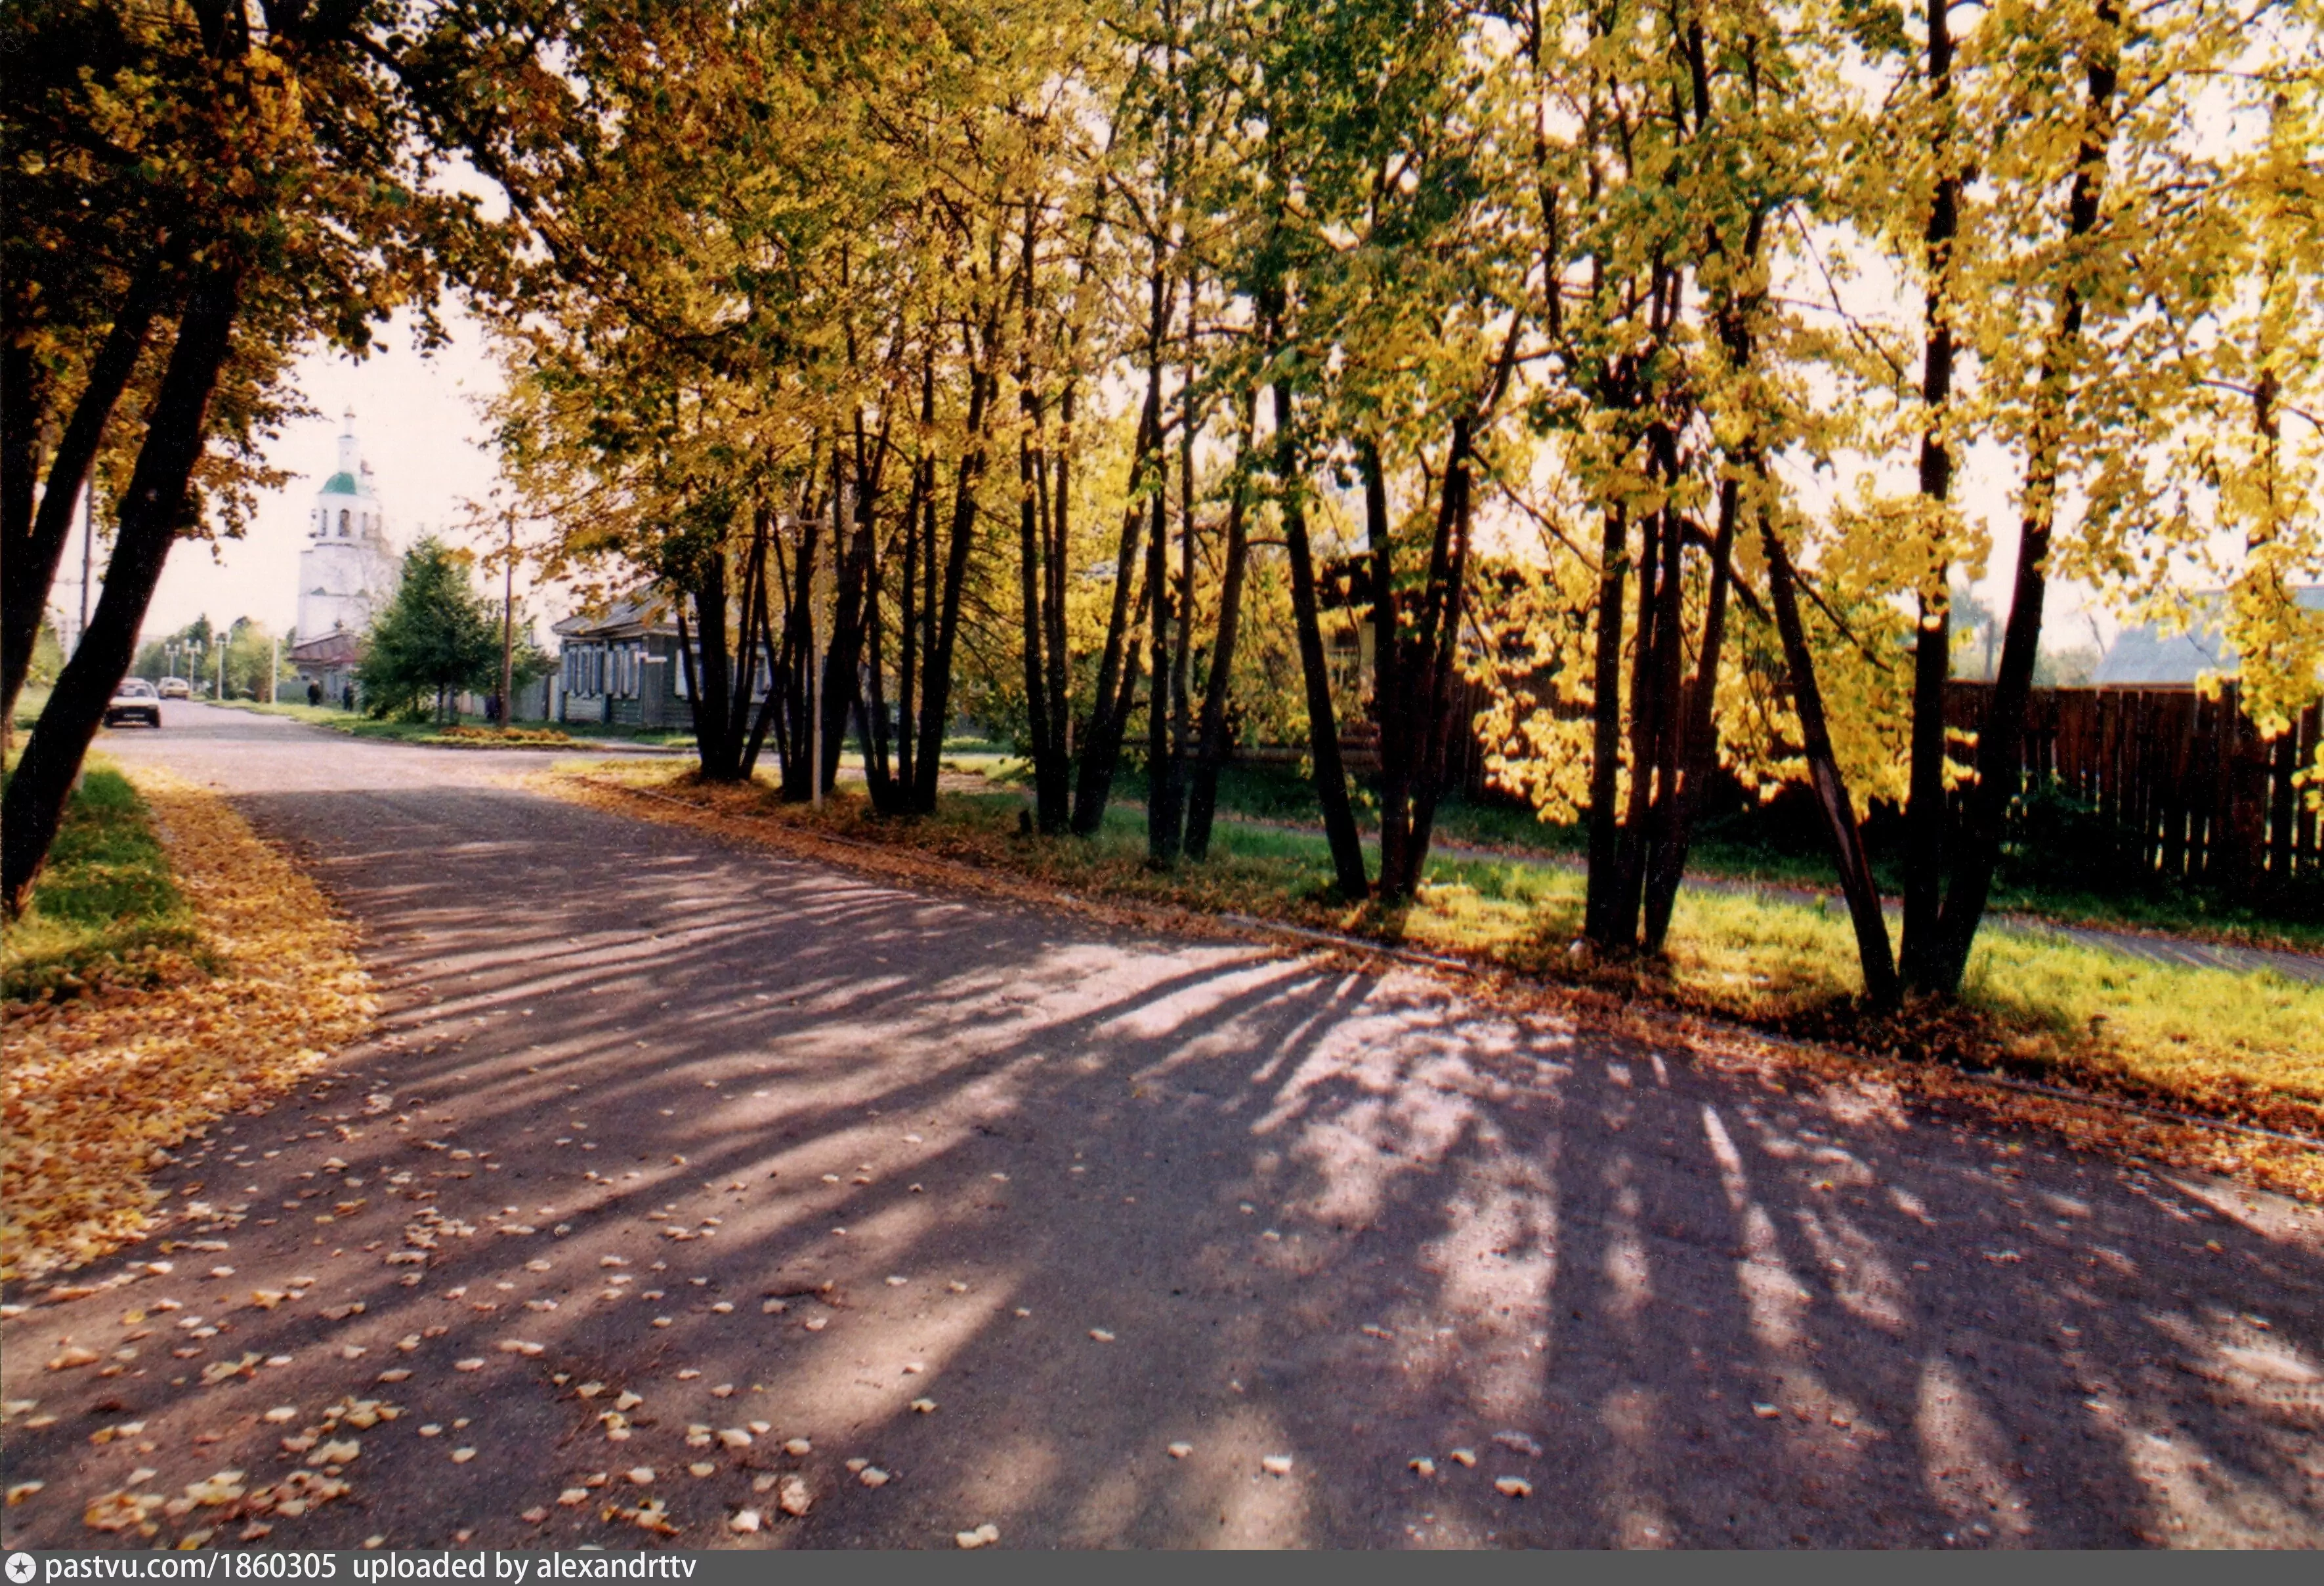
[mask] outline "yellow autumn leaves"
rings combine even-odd
[[[367,980],[318,890],[217,798],[162,772],[140,771],[137,779],[180,887],[191,904],[212,968],[207,973],[187,960],[149,989],[100,986],[87,997],[6,1008],[5,1075],[0,1078],[0,1276],[16,1281],[88,1263],[140,1234],[157,1199],[147,1180],[172,1149],[223,1115],[281,1093],[364,1030],[376,1008]]]

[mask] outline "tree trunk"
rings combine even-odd
[[[1659,942],[1653,927],[1651,894],[1654,876],[1673,862],[1671,853],[1677,841],[1681,770],[1684,755],[1685,705],[1683,674],[1684,657],[1684,516],[1667,494],[1658,512],[1661,577],[1648,687],[1633,701],[1633,711],[1651,714],[1647,777],[1653,788],[1644,818],[1644,836],[1630,880],[1639,897],[1640,940],[1651,948]],[[1658,426],[1652,439],[1667,487],[1675,492],[1681,469],[1674,434]]]
[[[113,692],[125,674],[148,604],[189,507],[189,481],[206,447],[208,410],[230,347],[241,299],[242,270],[229,265],[200,279],[189,293],[175,345],[147,416],[147,429],[118,518],[119,527],[97,609],[30,739],[0,815],[0,897],[11,917],[20,912],[58,828],[68,797]]]
[[[1617,807],[1619,787],[1622,704],[1620,673],[1628,546],[1627,512],[1618,504],[1604,511],[1601,525],[1600,567],[1593,678],[1593,739],[1583,934],[1590,941],[1605,949],[1628,950],[1632,937],[1620,920],[1620,836]]]
[[[1951,650],[1948,558],[1940,552],[1925,576],[1915,635],[1908,798],[1905,815],[1901,968],[1905,982],[1918,990],[1931,989],[1939,979],[1936,950],[1949,814],[1943,777],[1947,743],[1945,707]],[[1939,134],[1939,176],[1925,231],[1923,418],[1917,484],[1923,501],[1941,512],[1949,501],[1953,466],[1947,425],[1955,356],[1950,301],[1951,253],[1958,235],[1961,176],[1954,166],[1950,137],[1952,54],[1948,6],[1935,4],[1927,12],[1926,78],[1930,97],[1946,121]]]
[[[696,641],[700,660],[694,715],[700,776],[706,781],[726,782],[735,779],[740,767],[732,723],[734,687],[728,625],[728,600],[724,548],[713,548],[696,570],[691,594],[696,613],[692,638]]]
[[[1060,720],[1069,703],[1053,692],[1050,650],[1054,627],[1049,608],[1053,592],[1047,498],[1036,437],[1041,420],[1041,404],[1020,372],[1019,500],[1019,503],[1021,670],[1028,722],[1028,749],[1035,787],[1037,827],[1044,836],[1064,831],[1068,822]]]
[[[1717,740],[1714,709],[1728,602],[1730,591],[1732,544],[1739,507],[1739,484],[1731,476],[1722,482],[1717,527],[1711,552],[1711,565],[1703,631],[1696,670],[1686,690],[1685,714],[1674,759],[1683,767],[1669,830],[1655,855],[1645,899],[1645,945],[1651,954],[1663,952],[1691,846],[1692,834],[1704,792],[1717,767]]]
[[[1432,838],[1434,816],[1448,779],[1448,752],[1454,731],[1468,732],[1472,723],[1466,714],[1455,718],[1456,672],[1473,516],[1473,420],[1465,417],[1455,421],[1446,463],[1439,533],[1432,556],[1430,590],[1415,650],[1427,669],[1419,680],[1424,688],[1409,834],[1402,890],[1405,897],[1416,893],[1422,879]]]
[[[1794,574],[1772,516],[1762,511],[1757,515],[1769,569],[1770,595],[1785,658],[1813,787],[1827,828],[1858,944],[1868,998],[1875,1009],[1894,1007],[1899,990],[1881,902],[1847,788],[1834,756],[1813,664],[1798,610]]]
[[[844,545],[844,556],[839,566],[831,641],[825,657],[822,690],[823,748],[822,785],[826,792],[835,786],[846,729],[861,695],[867,595],[873,556],[873,528],[870,520],[875,480],[860,467],[852,491],[840,491],[835,515],[853,517],[852,528],[844,539],[835,537],[835,548]]]
[[[1193,768],[1187,805],[1185,852],[1198,862],[1207,857],[1215,811],[1219,774],[1229,752],[1227,715],[1248,557],[1246,458],[1250,449],[1255,418],[1255,395],[1244,393],[1242,429],[1235,462],[1225,531],[1224,559],[1216,637],[1212,651],[1200,720],[1198,757]]]
[[[1986,908],[2008,812],[2018,792],[2025,709],[2038,652],[2046,588],[2046,569],[2071,401],[2069,383],[2080,341],[2087,301],[2071,277],[2061,288],[2055,327],[2043,357],[2032,424],[2012,603],[1978,744],[1977,785],[1967,798],[1927,969],[1926,990],[1957,995]],[[2106,36],[2095,44],[2087,72],[2089,117],[2069,198],[2066,236],[2077,244],[2098,226],[2112,126],[2118,73],[2112,33],[2122,24],[2114,0],[2100,0],[2096,15]]]
[[[1148,601],[1151,679],[1148,709],[1148,862],[1152,866],[1165,869],[1176,863],[1182,837],[1181,807],[1170,736],[1174,686],[1177,673],[1173,644],[1169,567],[1168,498],[1168,459],[1157,452],[1155,484],[1148,503],[1151,520],[1147,545],[1146,592]],[[1189,416],[1181,411],[1182,430]]]
[[[925,662],[922,707],[912,804],[915,810],[924,814],[935,812],[945,733],[949,722],[953,657],[957,640],[961,604],[974,534],[978,493],[987,463],[987,428],[994,378],[990,362],[998,328],[989,318],[983,329],[982,354],[971,373],[964,449],[956,466],[948,542],[941,592],[931,589],[933,639]]]
[[[1069,830],[1073,713],[1067,644],[1067,596],[1070,549],[1070,481],[1075,399],[1074,382],[1066,381],[1060,400],[1057,450],[1047,460],[1050,503],[1043,521],[1047,534],[1043,556],[1045,632],[1044,636],[1053,752],[1047,781],[1037,786],[1037,798],[1056,813],[1045,819],[1044,831]]]
[[[1668,512],[1660,512],[1641,521],[1637,623],[1630,661],[1629,740],[1630,786],[1618,845],[1609,916],[1614,941],[1626,950],[1638,945],[1649,829],[1661,757],[1665,710],[1659,685],[1663,675],[1664,648],[1673,619],[1670,610],[1677,582],[1677,569],[1668,557]]]
[[[1183,845],[1185,789],[1192,748],[1192,648],[1195,583],[1196,503],[1193,443],[1198,418],[1190,406],[1182,415],[1180,436],[1180,552],[1170,719],[1169,765],[1170,807],[1167,818],[1174,851]],[[1194,382],[1194,370],[1187,369],[1185,390],[1190,392]],[[1182,394],[1182,405],[1189,405],[1192,399]],[[1190,286],[1190,318],[1194,296]]]
[[[929,646],[923,608],[931,606],[935,584],[936,475],[934,460],[924,449],[915,458],[912,484],[904,523],[903,575],[899,605],[896,814],[908,811],[917,785],[916,753],[918,682],[923,657]],[[936,412],[933,357],[923,358],[918,433],[923,449],[935,429]]]
[[[1296,446],[1292,394],[1279,380],[1272,387],[1276,436],[1276,471],[1291,576],[1291,592],[1305,691],[1313,776],[1339,892],[1349,900],[1363,899],[1370,891],[1363,854],[1344,774],[1304,504],[1305,478]]]
[[[1140,488],[1161,488],[1152,476],[1161,442],[1160,346],[1167,329],[1167,301],[1163,280],[1157,272],[1150,282],[1148,389],[1137,434],[1130,473],[1130,498],[1125,505],[1115,567],[1115,584],[1091,713],[1082,733],[1071,828],[1076,835],[1093,835],[1102,827],[1126,726],[1126,711],[1134,691],[1124,680],[1137,670],[1133,661],[1125,669],[1125,652],[1132,645],[1131,630],[1142,607],[1130,597],[1146,504]]]
[[[46,483],[36,512],[30,507],[33,447],[20,446],[11,428],[5,461],[7,531],[0,545],[7,576],[0,589],[0,723],[11,724],[78,500],[98,452],[104,432],[146,344],[161,300],[160,268],[152,266],[134,281],[89,367],[85,383],[49,463]],[[12,414],[0,428],[14,426],[21,383],[12,366],[5,401]],[[20,470],[23,499],[17,499]]]
[[[776,668],[782,678],[779,798],[787,803],[807,802],[813,794],[815,742],[813,659],[808,647],[815,569],[822,551],[824,521],[816,475],[811,463],[808,477],[800,489],[799,547],[786,580],[784,649]],[[838,472],[835,443],[832,472],[835,482]]]
[[[1380,767],[1379,857],[1379,895],[1390,906],[1404,899],[1410,833],[1410,800],[1413,768],[1411,711],[1404,678],[1400,618],[1396,591],[1392,524],[1382,462],[1376,441],[1368,437],[1357,440],[1355,451],[1363,495],[1372,588],[1371,623],[1374,640],[1373,711],[1378,730]]]

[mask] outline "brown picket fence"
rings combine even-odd
[[[2198,882],[2233,899],[2255,900],[2324,872],[2319,820],[2295,779],[2316,761],[2320,711],[2312,705],[2291,731],[2273,742],[2263,740],[2241,710],[2233,683],[2209,699],[2192,688],[2081,687],[2034,690],[2029,701],[2022,768],[2028,783],[2050,778],[2070,798],[2094,809],[2116,834],[2117,862],[2157,875]],[[1956,729],[1976,732],[1989,707],[1990,684],[1956,681],[1948,689],[1948,721]]]

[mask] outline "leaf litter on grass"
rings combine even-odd
[[[377,1009],[370,982],[348,946],[348,933],[312,882],[217,797],[162,771],[141,770],[135,780],[193,918],[202,952],[178,952],[133,982],[97,982],[78,996],[9,1004],[0,1111],[8,1146],[0,1167],[0,1274],[16,1281],[84,1265],[145,1232],[157,1197],[147,1181],[175,1148],[226,1113],[263,1102],[299,1083],[368,1027]]]

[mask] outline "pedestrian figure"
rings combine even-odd
[[[310,679],[308,686],[307,694],[310,707],[319,707],[323,699],[323,691],[318,680]]]
[[[343,694],[342,697],[343,708],[351,711],[355,708],[355,691],[351,682],[343,686]]]

